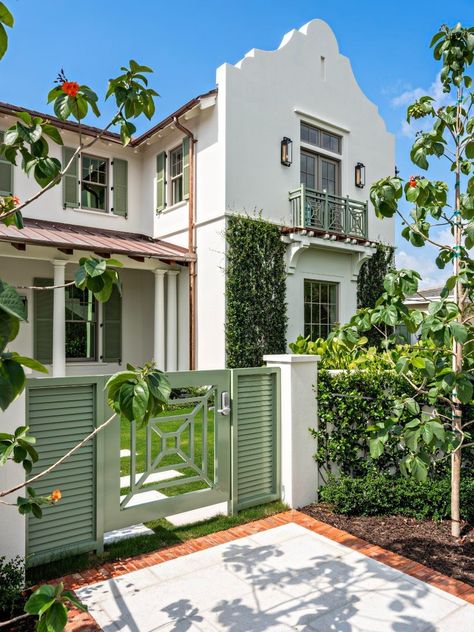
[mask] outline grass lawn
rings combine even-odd
[[[279,501],[243,510],[234,516],[220,516],[198,523],[176,527],[164,519],[145,524],[154,531],[154,535],[144,535],[108,545],[103,554],[83,554],[72,556],[40,566],[34,567],[27,570],[27,585],[33,585],[41,581],[45,581],[98,566],[106,562],[154,551],[195,538],[206,535],[278,513],[288,508],[284,503]]]
[[[210,480],[214,482],[214,409],[208,410],[207,415],[207,429],[203,423],[204,411],[202,408],[195,416],[194,429],[189,423],[179,435],[179,443],[174,437],[170,437],[163,441],[157,432],[151,431],[151,463],[163,449],[175,450],[178,446],[199,467],[205,469]],[[177,480],[177,485],[162,488],[159,483],[145,483],[144,488],[150,487],[158,490],[166,496],[172,496],[198,490],[210,488],[205,481],[198,481],[186,483],[179,483],[180,479],[196,476],[197,472],[191,467],[181,467],[185,461],[178,453],[164,455],[155,468],[167,467],[173,470],[178,466],[179,476],[171,476],[166,482]],[[193,410],[193,405],[178,408],[175,406],[170,410],[161,413],[158,417],[174,417],[172,420],[160,422],[158,427],[163,433],[176,433],[185,422],[187,417]],[[146,427],[137,427],[136,434],[136,473],[143,473],[146,468]],[[131,450],[130,433],[130,424],[126,421],[121,421],[121,450]],[[121,458],[121,477],[130,474],[131,458],[127,456]],[[121,493],[126,494],[130,490],[130,486],[122,486]],[[203,463],[203,447],[205,443],[207,452],[206,461]],[[203,432],[207,434],[203,442]]]

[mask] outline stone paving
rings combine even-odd
[[[474,632],[474,589],[414,562],[366,542],[296,511],[291,511],[156,552],[105,566],[101,569],[67,577],[65,581],[89,607],[89,615],[73,615],[67,630],[81,631],[92,630],[144,632],[158,630],[163,632],[200,631],[253,632],[297,630],[343,632],[452,632]]]

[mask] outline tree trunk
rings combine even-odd
[[[462,241],[462,228],[460,206],[460,157],[459,136],[461,129],[461,114],[462,90],[458,88],[457,95],[456,130],[457,135],[456,146],[455,173],[456,174],[455,193],[454,216],[455,220],[453,233],[455,242],[453,264],[453,272],[455,276],[459,275],[460,269],[460,249]],[[460,490],[461,468],[461,447],[452,452],[451,461],[451,531],[453,536],[457,538],[460,536]],[[462,436],[462,414],[461,403],[454,387],[452,397],[453,405],[454,403],[452,425],[456,438],[460,440]],[[453,353],[452,364],[453,372],[458,374],[462,371],[463,359],[462,345],[453,339]],[[458,322],[463,323],[463,287],[461,281],[457,279],[454,289],[454,301],[458,307],[459,312],[457,318]]]

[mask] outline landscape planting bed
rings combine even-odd
[[[367,541],[404,556],[438,571],[446,575],[474,586],[474,525],[463,524],[461,541],[457,542],[451,537],[449,521],[436,522],[429,520],[419,520],[402,516],[350,516],[334,513],[326,502],[303,507],[301,511],[321,521],[348,532]]]

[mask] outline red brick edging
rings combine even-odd
[[[156,552],[142,554],[138,556],[108,563],[97,569],[92,569],[66,576],[56,581],[62,581],[67,589],[74,590],[84,586],[102,581],[199,551],[289,523],[295,523],[354,550],[460,598],[474,605],[474,588],[465,583],[447,576],[419,563],[370,543],[347,532],[319,521],[297,510],[290,510],[285,512],[182,543],[162,549]],[[69,622],[66,628],[67,632],[96,632],[102,630],[90,614],[72,610],[69,615]]]

